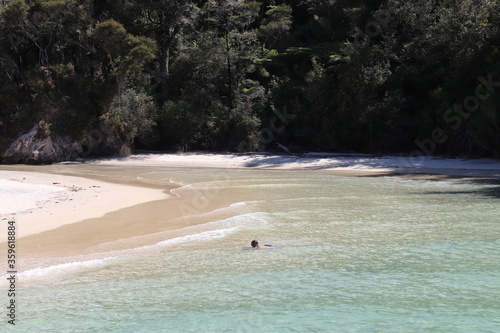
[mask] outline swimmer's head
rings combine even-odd
[[[252,240],[251,245],[251,246],[255,248],[256,247],[258,246],[258,241],[256,240]]]

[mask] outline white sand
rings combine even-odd
[[[16,171],[0,171],[0,220],[3,226],[6,221],[15,219],[17,227],[17,238],[57,228],[63,225],[81,221],[87,219],[103,216],[107,213],[142,203],[166,198],[167,194],[161,190],[131,186],[111,184],[85,178],[39,173]],[[6,232],[0,232],[0,242],[6,241]]]
[[[33,184],[10,180],[0,179],[0,215],[5,215],[14,214],[17,212],[32,210],[38,207],[37,205],[50,200],[58,196],[59,193],[65,190],[63,187],[38,184]]]
[[[346,171],[376,172],[425,173],[441,174],[461,176],[490,177],[500,177],[500,160],[488,159],[467,160],[459,159],[450,159],[434,157],[411,158],[398,156],[377,156],[357,154],[342,154],[314,153],[304,154],[300,156],[292,155],[252,154],[221,154],[199,153],[187,153],[185,154],[141,154],[128,157],[93,161],[95,163],[105,165],[127,165],[148,166],[208,168],[243,168],[276,169],[315,170]]]

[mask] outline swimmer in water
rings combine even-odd
[[[273,247],[277,245],[270,244],[266,244],[262,246],[259,246],[259,244],[257,240],[252,240],[251,243],[251,247],[254,248],[269,247]]]

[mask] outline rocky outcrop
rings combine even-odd
[[[40,133],[40,127],[36,124],[31,130],[12,141],[1,155],[1,162],[5,164],[50,164],[65,161],[94,156],[126,156],[131,154],[130,147],[118,139],[108,137],[101,130],[86,131],[78,141],[68,136],[55,136],[53,135],[45,136]]]

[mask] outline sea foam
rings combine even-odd
[[[174,245],[190,242],[215,240],[216,239],[225,237],[239,228],[233,227],[231,228],[216,230],[207,231],[195,234],[192,234],[162,241],[156,244],[159,246]]]
[[[175,245],[190,242],[198,242],[209,241],[226,237],[231,234],[237,231],[247,227],[267,224],[267,214],[258,212],[256,213],[250,213],[233,216],[225,219],[210,222],[199,225],[187,227],[180,230],[181,232],[187,234],[182,236],[162,241],[156,244],[157,246]]]
[[[31,269],[15,274],[16,279],[22,283],[24,287],[26,287],[25,283],[30,285],[39,286],[46,282],[53,283],[54,279],[60,281],[72,280],[76,276],[83,273],[96,270],[101,269],[112,263],[110,262],[117,260],[117,257],[106,257],[108,258],[86,260],[82,261],[75,261],[43,267],[39,267]],[[9,275],[5,275],[0,278],[0,289],[4,289],[7,285]]]
[[[85,260],[87,261],[76,261],[60,264],[55,265],[42,268],[36,268],[19,273],[18,275],[21,279],[26,280],[44,277],[48,275],[60,276],[64,274],[68,274],[79,273],[83,271],[91,270],[102,267],[108,265],[112,261],[118,259],[115,257],[106,257],[108,258]]]

